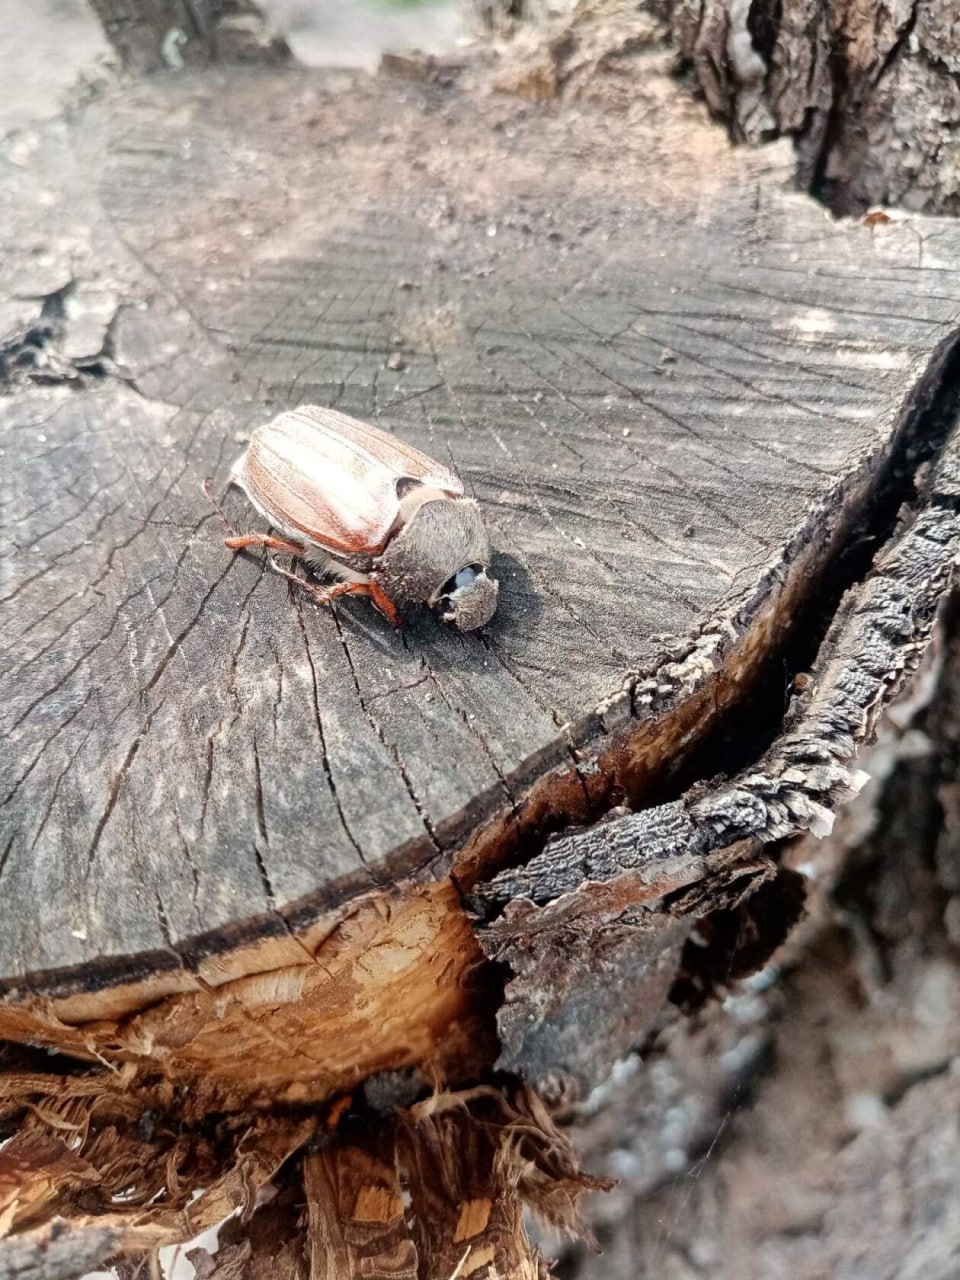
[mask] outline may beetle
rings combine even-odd
[[[233,551],[256,546],[302,558],[311,568],[339,580],[329,587],[314,587],[272,562],[277,571],[297,581],[320,604],[348,594],[367,595],[390,622],[400,625],[399,605],[424,602],[461,631],[475,630],[487,623],[496,611],[499,587],[490,570],[491,546],[476,501],[465,496],[463,485],[454,473],[386,431],[323,407],[300,406],[255,431],[230,476],[279,534],[230,535],[224,544]]]

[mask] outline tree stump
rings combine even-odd
[[[803,911],[804,877],[779,859],[786,841],[824,832],[859,781],[856,753],[919,662],[957,557],[958,228],[946,218],[839,221],[790,186],[790,146],[737,152],[669,73],[669,54],[635,49],[628,97],[613,65],[573,106],[532,100],[527,70],[477,55],[449,64],[397,59],[377,77],[262,68],[198,69],[115,88],[21,144],[2,190],[5,341],[0,354],[4,505],[0,1037],[58,1052],[80,1064],[55,1077],[13,1051],[0,1091],[8,1124],[32,1116],[0,1171],[0,1223],[31,1232],[31,1266],[79,1222],[102,1235],[102,1254],[186,1238],[239,1204],[280,1233],[297,1219],[296,1198],[258,1207],[254,1194],[302,1149],[311,1249],[286,1261],[318,1277],[393,1260],[394,1274],[536,1274],[503,1153],[527,1133],[525,1198],[568,1227],[583,1178],[540,1103],[581,1095],[659,1024],[665,1007],[762,965]],[[482,505],[496,544],[502,607],[485,633],[463,637],[414,612],[398,633],[361,602],[319,611],[256,556],[230,557],[199,484],[225,488],[229,465],[255,427],[296,403],[322,403],[379,423],[456,468]],[[370,1138],[351,1129],[350,1108],[391,1118],[426,1081],[491,1139],[483,1149],[426,1109]],[[207,1193],[188,1206],[159,1175],[148,1186],[168,1204],[116,1203],[140,1163],[160,1156]],[[405,1222],[396,1161],[423,1190],[417,1234]],[[468,1149],[479,1186],[450,1180],[441,1153]],[[495,1068],[523,1079],[497,1102],[484,1092]],[[260,527],[238,493],[223,499],[238,526]],[[85,1132],[85,1158],[66,1148],[56,1124]],[[361,1249],[346,1220],[376,1224],[375,1242]],[[462,1206],[483,1201],[482,1223],[466,1229]]]

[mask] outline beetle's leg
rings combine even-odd
[[[375,605],[387,618],[392,624],[399,627],[402,623],[401,617],[393,603],[375,582],[341,581],[327,587],[316,587],[278,564],[270,557],[271,565],[276,572],[292,581],[314,599],[315,603],[323,605],[331,602],[338,597],[348,595],[368,595]]]
[[[232,536],[224,540],[224,545],[228,548],[235,551],[255,547],[261,547],[266,549],[296,556],[303,556],[306,549],[303,544],[269,535],[259,534],[249,534]]]
[[[402,626],[402,619],[396,607],[375,580],[366,584],[372,601],[377,608],[394,626],[398,627]]]
[[[202,483],[201,490],[216,512],[219,516],[230,535],[233,536],[235,531],[219,502],[215,499],[211,491],[211,481],[207,477]]]
[[[305,545],[270,535],[253,534],[243,535],[237,534],[221,506],[213,496],[210,487],[210,479],[205,479],[201,486],[202,491],[223,522],[230,536],[223,541],[227,548],[236,551],[252,547],[260,547],[296,556],[304,556]]]
[[[326,590],[320,589],[313,592],[314,596],[318,603],[327,603],[338,595],[357,594],[369,596],[373,604],[396,628],[402,626],[402,619],[395,605],[375,582],[341,582]]]

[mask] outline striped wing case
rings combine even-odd
[[[399,481],[408,479],[452,497],[464,494],[462,483],[452,472],[389,433],[328,408],[305,406],[285,413],[253,433],[250,444],[233,469],[232,477],[266,519],[289,538],[304,539],[336,555],[352,554],[376,555],[383,549],[400,516]]]

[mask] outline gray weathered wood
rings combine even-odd
[[[116,1229],[85,1226],[77,1227],[65,1221],[55,1220],[47,1225],[0,1244],[0,1280],[73,1280],[82,1273],[94,1269],[115,1251],[120,1241],[120,1232]]]
[[[5,356],[2,767],[0,974],[12,989],[65,990],[156,971],[314,917],[328,906],[402,875],[438,876],[475,832],[498,822],[501,857],[518,829],[530,852],[547,828],[587,817],[653,778],[656,761],[595,766],[605,751],[648,731],[723,668],[788,583],[831,551],[830,532],[881,478],[905,399],[957,323],[955,231],[947,224],[838,225],[805,199],[785,193],[789,153],[733,154],[695,106],[669,97],[655,61],[625,116],[584,104],[575,116],[446,84],[281,73],[197,74],[118,92],[47,129],[3,184]],[[457,467],[485,507],[500,554],[504,604],[487,636],[457,637],[420,615],[399,635],[361,603],[318,612],[254,559],[230,559],[197,489],[205,474],[222,483],[242,437],[284,405],[320,401],[380,422]],[[529,786],[553,768],[576,784],[544,809],[525,804]],[[239,525],[257,525],[236,495],[228,503]],[[653,679],[663,688],[651,709],[638,697]]]

